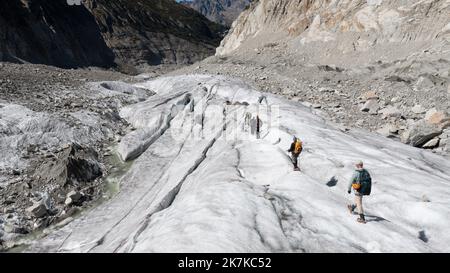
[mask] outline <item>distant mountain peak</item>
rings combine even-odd
[[[178,2],[194,9],[201,13],[205,16],[210,20],[221,24],[227,26],[231,26],[232,23],[247,6],[252,0],[180,0]]]

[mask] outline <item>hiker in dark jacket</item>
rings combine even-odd
[[[349,183],[348,188],[348,193],[350,194],[352,188],[355,193],[355,204],[348,205],[349,212],[353,214],[353,211],[357,208],[359,216],[360,217],[356,220],[361,223],[366,223],[362,203],[362,199],[363,195],[369,195],[371,190],[371,178],[369,173],[363,166],[363,161],[359,161],[355,164],[356,168],[354,173]]]
[[[291,153],[291,159],[294,166],[294,170],[300,170],[298,166],[298,158],[303,149],[301,140],[294,136],[293,139],[293,141],[288,151],[289,152]]]

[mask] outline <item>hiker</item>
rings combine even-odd
[[[366,222],[362,205],[362,199],[364,195],[370,195],[371,189],[371,177],[368,171],[363,167],[363,161],[358,161],[355,165],[356,169],[350,181],[348,188],[348,193],[351,194],[351,189],[353,189],[355,193],[355,204],[348,205],[348,209],[352,215],[355,208],[357,208],[359,216],[360,217],[356,220],[360,223],[366,223]]]
[[[292,162],[294,166],[294,171],[300,171],[300,169],[298,166],[298,158],[301,153],[303,148],[303,144],[302,141],[295,136],[293,137],[293,141],[288,151],[289,153],[290,151],[291,155]]]
[[[260,134],[262,122],[258,115],[256,117],[256,138],[259,139],[260,139]]]
[[[262,125],[262,121],[259,117],[258,114],[255,118],[254,116],[250,121],[250,124],[251,134],[256,136],[257,139],[261,138],[260,137],[261,129]]]

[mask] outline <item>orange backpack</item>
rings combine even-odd
[[[301,153],[303,148],[302,146],[302,142],[300,140],[296,140],[294,147],[294,152],[295,154],[299,154]]]

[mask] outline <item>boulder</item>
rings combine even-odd
[[[75,143],[72,143],[66,148],[59,152],[55,160],[49,160],[40,165],[37,169],[33,178],[41,181],[47,183],[48,181],[52,181],[62,187],[75,181],[78,182],[89,182],[93,181],[102,175],[102,168],[98,160],[98,154],[93,148],[87,147],[83,147]]]
[[[4,232],[9,233],[22,234],[26,234],[30,232],[24,227],[19,226],[8,223],[4,225]]]
[[[438,138],[433,138],[433,139],[429,141],[422,146],[422,148],[428,149],[432,149],[438,146],[439,144],[440,139]]]
[[[415,106],[411,108],[411,111],[415,114],[422,114],[426,113],[426,109],[423,106],[419,105],[415,105]]]
[[[431,140],[442,133],[442,129],[435,125],[429,123],[423,120],[421,120],[413,125],[408,131],[408,134],[406,139],[405,140],[406,143],[410,143],[412,146],[417,147],[421,147],[429,141]]]
[[[26,209],[27,212],[31,215],[37,218],[40,218],[45,216],[46,214],[47,216],[47,208],[44,203],[38,202],[40,203],[36,203]]]
[[[377,101],[378,100],[372,99],[369,100],[368,99],[360,109],[360,111],[365,112],[373,113],[377,113],[378,109],[379,109],[379,105]]]
[[[48,218],[39,218],[41,219],[37,219],[33,224],[33,229],[35,230],[39,229],[43,229],[49,226],[50,222],[50,219]]]
[[[381,135],[385,137],[390,137],[391,135],[391,134],[388,128],[384,127],[381,128],[376,131],[376,132]]]
[[[416,82],[415,85],[415,89],[417,90],[421,90],[426,89],[424,90],[429,90],[435,87],[435,85],[432,80],[427,77],[421,76],[420,76]]]
[[[406,130],[402,132],[400,136],[400,140],[401,142],[406,144],[409,143],[410,139],[410,131],[408,130]]]
[[[399,130],[399,127],[393,124],[389,124],[388,126],[389,132],[394,134],[398,134]]]
[[[388,124],[377,130],[377,134],[378,133],[386,137],[391,137],[396,134],[397,134],[399,130],[398,127],[392,124]]]
[[[393,106],[387,106],[387,107],[382,109],[377,112],[380,114],[382,114],[382,118],[384,119],[390,117],[401,117],[402,114],[401,113],[399,109]]]
[[[74,191],[70,191],[67,195],[65,202],[66,205],[74,204],[78,204],[82,203],[84,195],[82,193],[72,190]]]
[[[450,126],[450,117],[447,113],[443,111],[439,111],[435,108],[433,108],[426,112],[425,119],[428,123],[436,125],[447,128],[448,127]]]
[[[367,91],[369,92],[365,92],[360,98],[366,101],[367,100],[377,100],[379,97],[375,91]]]

